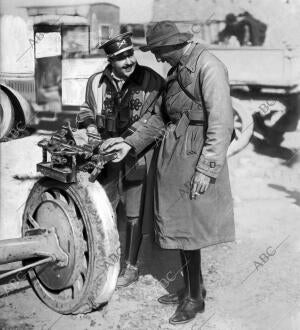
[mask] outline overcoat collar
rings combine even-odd
[[[186,68],[191,72],[195,72],[198,59],[201,54],[206,48],[203,46],[197,43],[191,43],[191,45],[189,49],[187,51],[182,57],[179,62],[179,66],[182,66]]]
[[[198,58],[199,58],[201,54],[205,49],[206,48],[201,45],[196,43],[192,43],[192,44],[186,53],[182,57],[178,66],[178,78],[181,82],[184,87],[188,86],[192,83],[191,74],[195,72],[196,70]]]
[[[182,86],[185,87],[189,86],[193,82],[192,77],[192,73],[196,72],[198,58],[199,58],[201,54],[206,48],[201,45],[197,43],[192,43],[186,52],[181,58],[177,66],[171,68],[169,72],[167,80],[167,84],[173,80],[180,80]],[[179,93],[183,90],[181,88],[178,83],[178,86],[173,86],[173,88],[169,89],[167,94],[167,98]]]

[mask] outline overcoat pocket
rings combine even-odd
[[[190,156],[195,155],[199,155],[200,152],[202,148],[204,139],[203,134],[203,127],[201,126],[189,126],[186,131],[185,137],[184,150],[185,155]]]

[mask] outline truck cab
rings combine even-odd
[[[69,119],[73,124],[80,105],[84,102],[85,88],[88,77],[104,68],[107,63],[103,50],[99,50],[96,45],[106,40],[111,36],[120,32],[119,15],[119,7],[109,2],[79,6],[31,7],[25,8],[32,24],[33,38],[28,38],[28,48],[17,58],[17,62],[28,60],[29,53],[32,54],[30,59],[33,63],[31,72],[1,72],[1,138],[10,132],[20,121],[27,127],[39,125],[39,129],[57,129],[65,119]]]

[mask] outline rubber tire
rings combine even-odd
[[[240,127],[241,134],[238,134],[236,126],[235,128],[236,132],[236,137],[231,143],[228,150],[227,155],[229,157],[239,152],[247,146],[253,134],[254,123],[251,110],[246,106],[241,101],[237,99],[232,97],[232,104],[234,111],[234,117],[238,116],[241,123],[241,129]]]
[[[79,182],[75,184],[65,184],[49,178],[43,178],[36,182],[31,191],[28,197],[24,211],[23,220],[23,235],[26,224],[26,216],[27,212],[32,212],[34,208],[40,201],[42,194],[50,188],[55,189],[61,189],[67,193],[74,201],[82,213],[84,219],[88,243],[88,250],[90,254],[89,261],[89,269],[85,283],[83,287],[83,293],[78,302],[71,304],[66,304],[65,301],[53,303],[53,299],[48,297],[52,294],[39,280],[34,270],[28,272],[30,282],[36,293],[43,302],[52,309],[62,314],[71,314],[86,313],[98,308],[101,305],[109,301],[115,289],[120,267],[120,262],[119,258],[113,263],[107,263],[107,259],[112,255],[119,255],[120,247],[119,237],[114,213],[104,190],[98,182],[92,183],[87,180],[88,174],[81,172],[78,176]]]
[[[1,89],[0,90],[0,108],[1,114],[0,119],[1,117],[0,128],[0,139],[2,139],[8,136],[12,129],[14,125],[15,115],[13,106],[7,94]]]

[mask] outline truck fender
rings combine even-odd
[[[234,120],[235,138],[230,145],[227,154],[228,157],[232,156],[240,151],[246,147],[252,137],[254,125],[252,114],[253,112],[244,102],[236,98],[231,97],[234,114]]]
[[[2,84],[1,82],[0,87],[6,94],[9,98],[13,106],[13,107],[15,114],[15,119],[16,121],[20,121],[27,127],[32,127],[38,124],[38,121],[35,115],[34,116],[34,111],[32,106],[19,92],[3,83]]]

